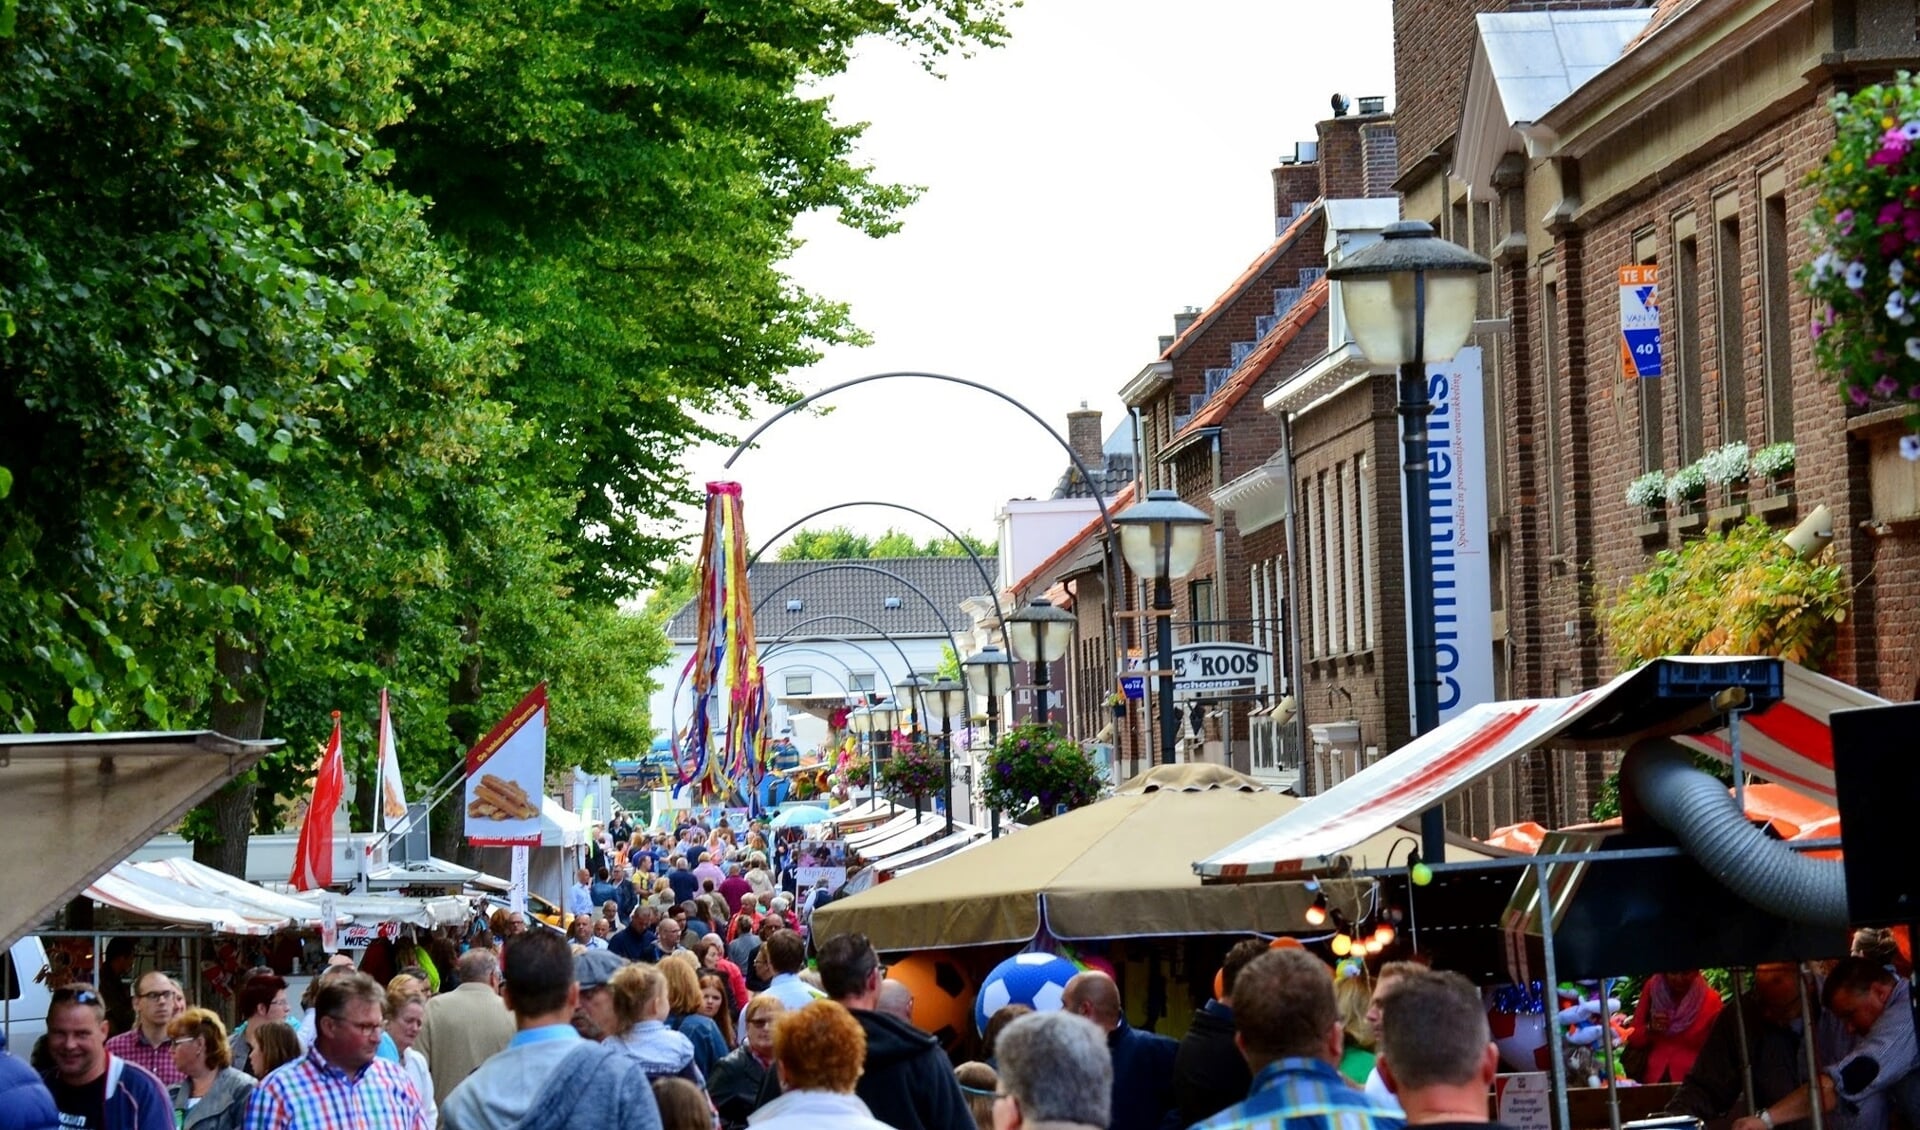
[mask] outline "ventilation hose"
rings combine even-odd
[[[1812,858],[1794,851],[1750,823],[1722,782],[1693,766],[1693,753],[1669,738],[1644,739],[1629,750],[1622,766],[1622,781],[1651,818],[1674,836],[1705,870],[1747,902],[1782,919],[1813,925],[1843,928],[1849,925],[1843,868],[1841,862]]]

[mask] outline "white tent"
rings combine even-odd
[[[450,896],[417,898],[394,895],[335,895],[334,899],[337,912],[351,917],[356,925],[374,925],[385,922],[429,928],[466,923],[473,913],[468,899]],[[316,907],[321,896],[320,892],[305,892],[293,898]]]
[[[253,914],[283,918],[300,927],[318,928],[321,921],[316,904],[245,881],[187,858],[170,858],[130,864],[139,870],[197,890]],[[349,913],[336,907],[336,919],[343,923],[352,921]]]
[[[271,901],[287,897],[260,890],[267,899],[257,901],[251,896],[206,890],[130,863],[120,863],[86,887],[84,894],[92,900],[139,917],[169,924],[204,929],[218,934],[265,936],[294,924],[292,915],[281,913]],[[318,922],[318,914],[302,906],[303,924]],[[336,919],[343,925],[351,919],[339,913]]]
[[[543,795],[541,809],[541,847],[578,847],[586,843],[589,829],[586,820],[561,806],[553,797]]]

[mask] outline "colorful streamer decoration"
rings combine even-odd
[[[770,752],[764,672],[759,664],[747,575],[748,548],[742,514],[741,489],[737,482],[707,483],[706,521],[699,560],[699,608],[695,651],[688,665],[694,699],[693,715],[675,753],[678,785],[693,787],[701,799],[742,799],[750,807],[758,808],[758,782],[768,769]]]

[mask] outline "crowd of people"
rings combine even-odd
[[[1097,968],[1073,976],[1053,1011],[1008,1004],[988,1020],[979,1058],[955,1065],[935,1037],[915,1026],[913,989],[889,978],[880,955],[863,935],[805,936],[806,916],[763,869],[764,842],[692,825],[669,840],[606,837],[566,930],[530,929],[524,914],[499,910],[451,958],[409,948],[394,969],[334,954],[296,1005],[283,976],[262,966],[239,980],[232,1031],[214,1011],[188,1007],[180,984],[158,970],[128,980],[129,1022],[119,1031],[100,988],[75,983],[54,992],[41,1071],[0,1054],[0,1130],[608,1130],[988,1130],[1364,1130],[1485,1125],[1499,1058],[1482,993],[1463,977],[1405,961],[1335,970],[1291,939],[1246,938],[1226,951],[1206,1000],[1179,1041],[1129,1024],[1120,985]],[[1728,1008],[1697,970],[1658,974],[1643,985],[1628,1047],[1648,1079],[1678,1083],[1669,1110],[1745,1130],[1802,1130],[1816,1101],[1835,1130],[1920,1126],[1920,1083],[1903,959],[1883,933],[1863,932],[1854,955],[1809,980],[1793,965],[1759,967],[1738,1009]],[[1802,1052],[1803,1000],[1816,1002],[1817,1071]],[[1754,1108],[1745,1107],[1749,1059]]]

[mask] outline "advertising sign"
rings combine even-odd
[[[842,866],[814,866],[796,868],[795,872],[796,886],[803,896],[819,879],[826,879],[829,892],[838,892],[845,884],[848,870]]]
[[[514,845],[511,850],[511,863],[509,901],[509,908],[513,913],[526,914],[528,900],[528,874],[530,848],[525,845]]]
[[[338,916],[336,896],[329,892],[322,894],[319,902],[319,914],[321,929],[321,947],[329,952],[336,952],[340,945]]]
[[[466,756],[466,835],[473,846],[538,846],[541,838],[541,799],[544,791],[547,703],[544,682],[522,699]]]
[[[1652,263],[1619,267],[1619,298],[1622,329],[1620,343],[1623,375],[1628,379],[1657,378],[1662,375],[1662,346],[1657,295],[1658,266]]]
[[[1471,706],[1494,700],[1489,530],[1484,449],[1485,437],[1480,348],[1468,346],[1450,363],[1428,367],[1428,393],[1433,405],[1427,421],[1428,445],[1427,476],[1430,511],[1426,535],[1432,548],[1433,572],[1426,577],[1407,576],[1408,630],[1412,639],[1413,584],[1428,585],[1432,598],[1440,723]],[[1413,717],[1413,688],[1409,683],[1409,711]],[[1404,503],[1401,528],[1407,528]]]
[[[1252,645],[1224,642],[1203,642],[1177,646],[1173,650],[1174,688],[1177,697],[1202,697],[1236,693],[1248,693],[1272,683],[1272,654]]]

